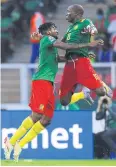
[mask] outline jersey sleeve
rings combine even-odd
[[[97,29],[93,23],[90,19],[86,19],[85,22],[85,27],[84,28],[88,29],[88,32],[92,35],[94,35],[97,31]]]
[[[56,40],[54,37],[50,36],[48,36],[45,41],[44,44],[46,47],[49,47],[53,45],[53,44]]]

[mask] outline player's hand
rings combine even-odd
[[[43,37],[37,32],[35,32],[31,34],[31,37],[32,39],[40,41],[40,39]]]
[[[89,56],[90,59],[95,59],[96,57],[95,53],[93,52],[89,52],[88,56]]]
[[[96,47],[94,46],[104,45],[104,41],[100,39],[101,40],[96,40],[91,42],[90,45],[90,47]]]

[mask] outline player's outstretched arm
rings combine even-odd
[[[92,43],[88,43],[78,44],[73,44],[75,43],[70,44],[62,42],[56,42],[52,45],[55,47],[63,50],[72,49],[79,49],[85,47],[94,47],[98,45],[103,45],[104,44],[103,40],[97,40],[95,41],[90,42]]]

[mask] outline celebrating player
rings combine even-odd
[[[102,44],[102,41],[96,41],[91,43],[81,44],[69,44],[62,42],[58,42],[56,41],[58,37],[58,32],[54,23],[49,22],[44,24],[39,27],[39,31],[42,35],[42,39],[40,41],[40,58],[39,63],[38,70],[34,75],[32,79],[32,89],[30,101],[29,105],[32,111],[32,114],[26,118],[16,132],[10,139],[10,141],[6,136],[4,143],[5,143],[5,147],[4,149],[5,153],[5,157],[6,159],[10,159],[10,154],[14,147],[14,158],[17,162],[23,147],[34,138],[43,130],[49,125],[53,116],[54,110],[54,96],[53,89],[54,81],[58,68],[58,63],[57,59],[58,55],[58,51],[57,48],[64,49],[76,49],[84,47],[92,46],[96,46],[98,44]],[[22,137],[23,137],[18,143],[17,141]]]
[[[98,96],[102,96],[107,95],[112,98],[112,92],[110,88],[102,81],[101,81],[99,77],[96,73],[91,64],[89,58],[88,60],[89,55],[87,46],[83,48],[72,50],[68,49],[67,48],[65,58],[66,56],[67,61],[64,68],[63,76],[62,78],[60,92],[59,90],[61,104],[65,106],[69,104],[70,103],[71,104],[81,99],[84,99],[90,91],[89,89],[94,90]],[[73,43],[78,44],[90,42],[91,36],[93,36],[97,33],[97,29],[96,28],[93,24],[91,20],[83,18],[84,10],[82,6],[77,4],[68,7],[66,16],[66,20],[68,20],[68,22],[72,23],[69,27],[62,41],[68,43]],[[73,93],[78,83],[85,86],[82,92],[78,93]],[[93,102],[91,98],[89,98],[90,102]]]

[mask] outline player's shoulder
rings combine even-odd
[[[53,36],[48,36],[48,40],[52,42],[56,40]]]
[[[41,42],[48,40],[48,35],[47,37],[46,35],[42,37]]]
[[[51,36],[46,36],[48,35],[44,36],[43,35],[42,42],[53,41],[55,40],[55,38]]]
[[[91,24],[92,22],[92,20],[87,18],[86,19],[85,18],[83,22],[86,24]]]
[[[43,45],[47,43],[48,43],[49,40],[47,35],[44,35],[41,40],[40,43]]]

